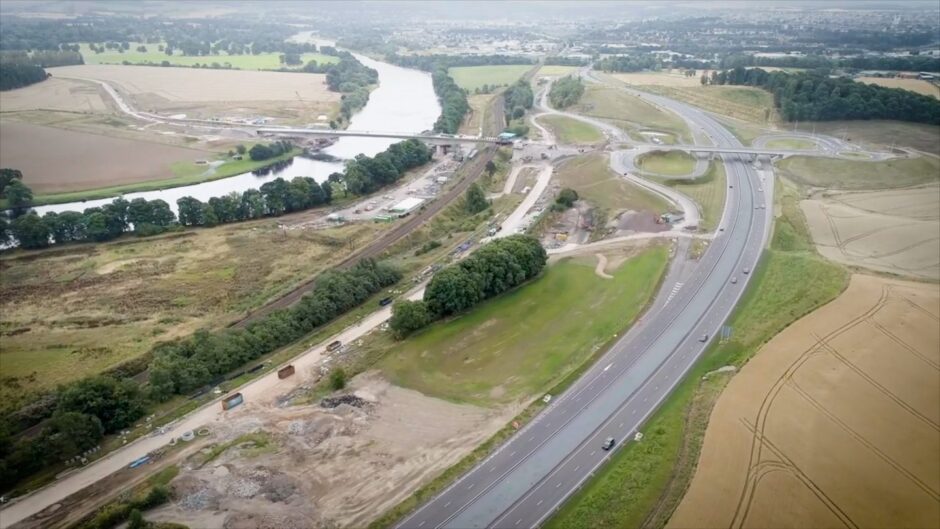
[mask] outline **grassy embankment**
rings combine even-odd
[[[668,133],[670,137],[665,138],[666,143],[674,143],[676,138],[685,142],[690,141],[691,137],[685,122],[674,114],[663,111],[637,97],[615,87],[592,85],[588,84],[579,102],[569,110],[588,116],[606,120],[628,132],[637,140],[650,141],[637,132],[651,129],[658,132]]]
[[[637,168],[650,173],[671,176],[683,176],[690,175],[694,169],[695,163],[695,159],[687,153],[680,151],[653,151],[639,156],[636,161]]]
[[[882,189],[907,187],[937,181],[940,177],[940,159],[928,156],[895,159],[877,162],[794,156],[780,161],[776,165],[783,175],[801,184],[817,187],[841,189]]]
[[[785,139],[776,139],[767,141],[766,147],[770,149],[799,150],[811,150],[815,149],[815,142],[810,140],[794,138],[787,138]]]
[[[692,104],[701,108],[754,125],[772,125],[778,122],[779,118],[773,105],[773,95],[769,92],[755,87],[735,86],[711,86],[677,87],[646,85],[638,88]]]
[[[169,167],[175,176],[171,178],[62,193],[35,195],[33,205],[56,204],[116,197],[127,193],[151,191],[196,184],[228,177],[260,169],[294,157],[302,152],[300,148],[295,148],[290,152],[274,158],[260,161],[251,161],[247,156],[242,160],[234,160],[223,154],[216,155],[216,160],[224,162],[213,169],[208,165],[198,165],[191,162],[175,162]]]
[[[564,116],[548,114],[538,118],[540,123],[552,130],[559,143],[581,145],[601,143],[605,138],[604,134],[597,128],[584,122]]]
[[[621,213],[628,210],[646,212],[657,215],[669,211],[669,204],[659,196],[651,193],[621,178],[610,169],[607,156],[600,154],[584,155],[567,161],[557,168],[554,178],[563,187],[569,187],[577,191],[580,197],[594,207],[593,214],[595,229],[592,239],[596,240],[606,235],[605,227],[609,219],[617,217]]]
[[[777,222],[771,250],[766,251],[745,294],[728,323],[734,331],[728,342],[713,344],[673,393],[643,426],[644,438],[640,443],[631,443],[618,452],[583,489],[571,498],[546,526],[555,529],[573,529],[603,527],[663,527],[680,501],[695,470],[710,412],[722,389],[729,379],[727,375],[712,376],[703,381],[704,374],[726,365],[742,366],[760,347],[792,322],[836,297],[847,285],[848,275],[842,268],[819,257],[813,252],[806,225],[798,206],[796,193],[786,192],[780,199],[782,213]]]
[[[460,87],[471,92],[486,85],[491,87],[509,85],[515,82],[534,66],[522,64],[523,65],[495,65],[455,67],[449,68],[448,73]]]
[[[82,43],[80,51],[86,64],[121,64],[125,61],[134,64],[154,63],[158,65],[165,61],[174,66],[192,66],[196,64],[209,65],[216,63],[223,65],[228,62],[232,68],[247,70],[273,70],[288,67],[279,61],[281,53],[275,52],[269,52],[258,54],[244,54],[230,55],[224,54],[204,56],[183,56],[181,50],[176,50],[173,55],[168,55],[164,52],[158,51],[158,45],[163,43],[148,43],[130,42],[130,49],[120,53],[115,50],[107,50],[100,54],[92,51],[87,43]],[[313,53],[305,53],[301,55],[302,64],[289,67],[299,68],[311,60],[315,60],[319,64],[335,63],[339,61],[337,57]],[[146,46],[147,52],[139,52],[135,49],[141,45]]]
[[[940,143],[937,139],[940,135],[940,125],[934,125],[915,123],[909,123],[897,121],[872,120],[867,121],[800,122],[796,124],[799,131],[828,135],[845,139],[852,142],[887,147],[891,146],[912,148],[940,156]]]
[[[703,230],[714,230],[720,220],[723,211],[727,188],[725,172],[721,161],[712,161],[710,165],[708,171],[700,177],[695,179],[655,179],[660,183],[673,187],[693,199],[701,207],[702,219],[699,227]]]
[[[378,364],[394,381],[451,400],[484,404],[503,403],[540,395],[545,392],[556,394],[568,387],[612,343],[614,334],[619,333],[635,319],[654,293],[665,270],[668,258],[666,247],[659,246],[644,251],[612,272],[614,279],[607,281],[594,274],[594,261],[588,258],[568,259],[550,266],[542,277],[512,292],[482,305],[465,315],[437,324],[405,342],[394,344]],[[387,527],[441,490],[487,455],[515,432],[515,427],[508,425],[477,449],[370,525],[374,528]],[[544,407],[538,399],[515,419],[522,424],[534,416]],[[571,316],[578,313],[591,314],[591,318],[579,319]],[[527,314],[523,322],[517,315]],[[473,351],[471,359],[466,352]]]

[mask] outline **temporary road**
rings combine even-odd
[[[539,526],[614,453],[600,448],[606,438],[613,437],[619,448],[633,438],[644,422],[709,346],[747,287],[750,269],[755,268],[769,233],[773,181],[761,182],[770,173],[762,175],[738,155],[722,154],[730,186],[719,230],[694,272],[681,284],[666,283],[652,310],[622,338],[564,394],[552,400],[552,404],[489,457],[400,523],[400,527],[421,529],[440,528],[526,528]],[[737,139],[708,115],[696,109],[668,99],[644,94],[645,99],[681,115],[720,146],[741,148]]]

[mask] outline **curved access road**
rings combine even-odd
[[[744,271],[755,268],[767,239],[770,223],[770,210],[763,206],[771,202],[772,182],[760,182],[769,175],[759,173],[738,155],[722,155],[730,188],[720,229],[692,274],[682,283],[672,283],[668,277],[652,309],[567,391],[553,400],[551,405],[490,456],[399,524],[404,528],[524,528],[540,526],[613,452],[600,448],[607,436],[617,440],[615,450],[625,445],[702,354],[730,314],[746,288],[750,274]],[[735,137],[710,117],[697,109],[668,99],[644,94],[645,98],[684,117],[720,146],[741,146]]]

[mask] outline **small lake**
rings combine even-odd
[[[432,128],[440,113],[441,109],[433,89],[430,74],[385,63],[360,55],[355,55],[363,64],[377,70],[380,84],[371,94],[367,105],[352,117],[348,130],[419,133]],[[289,180],[297,176],[308,176],[320,181],[325,180],[330,173],[343,171],[343,161],[325,162],[298,156],[291,161],[261,175],[248,173],[202,183],[156,191],[129,193],[122,197],[129,201],[140,197],[148,200],[161,199],[166,201],[175,212],[177,199],[190,195],[204,202],[211,198],[259,187],[266,182],[280,177]],[[354,158],[359,153],[372,157],[400,139],[341,137],[337,142],[322,151],[342,160]],[[47,212],[79,211],[113,202],[113,198],[34,207],[35,211],[41,215]]]

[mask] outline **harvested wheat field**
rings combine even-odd
[[[205,453],[192,457],[172,484],[174,499],[168,506],[147,513],[148,520],[176,522],[203,529],[245,527],[308,528],[362,527],[409,496],[419,487],[462,458],[509,421],[518,408],[491,409],[449,402],[393,385],[373,372],[357,376],[341,399],[322,405],[278,407],[274,398],[267,402],[249,402],[244,408],[228,414],[225,421],[210,425],[220,446],[232,446],[209,462]]]
[[[0,92],[0,111],[5,113],[29,110],[50,110],[70,112],[82,112],[103,113],[108,111],[108,107],[98,85],[85,81],[66,79],[50,78],[42,82],[18,89]]]
[[[816,197],[801,202],[813,239],[822,255],[837,262],[884,272],[919,278],[940,279],[940,190],[940,186],[931,186],[885,191],[857,192],[825,192]]]
[[[700,77],[702,72],[698,71],[696,75],[691,77],[684,75],[683,70],[669,70],[671,71],[653,72],[640,72],[612,74],[611,76],[625,83],[633,85],[654,85],[672,87],[701,87]]]
[[[331,115],[339,108],[340,93],[328,91],[324,74],[253,71],[111,65],[80,65],[52,68],[48,70],[55,76],[61,78],[91,79],[111,83],[124,97],[129,97],[137,108],[165,113],[183,113],[190,117],[268,116],[286,118],[298,113],[303,120],[312,121],[320,114]]]
[[[890,78],[866,77],[860,77],[855,80],[861,82],[891,88],[898,88],[911,91],[936,98],[940,98],[940,86],[924,80],[916,79]]]
[[[0,125],[0,166],[17,168],[23,172],[25,183],[38,194],[49,194],[170,178],[174,176],[171,166],[174,162],[205,159],[215,153],[201,149],[189,148],[133,139],[115,137],[26,123],[2,121]]]
[[[842,296],[789,327],[766,345],[730,382],[711,415],[698,467],[690,487],[668,525],[674,528],[860,527],[883,528],[937,527],[940,515],[940,286],[856,274]]]

